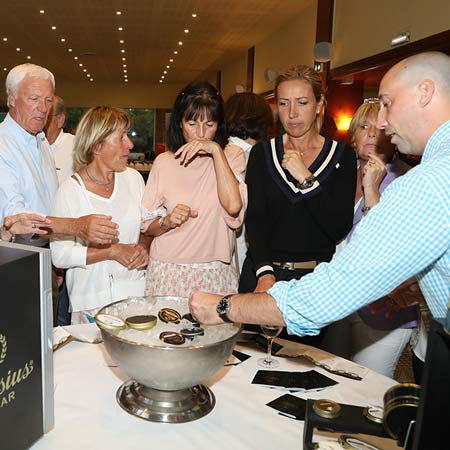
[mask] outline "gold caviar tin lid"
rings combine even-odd
[[[367,406],[363,411],[363,415],[369,420],[373,421],[374,422],[382,424],[383,422],[384,409],[382,407],[378,406]]]
[[[318,399],[313,404],[313,409],[316,414],[321,417],[331,419],[339,417],[341,413],[341,406],[337,403],[331,400],[323,399]]]
[[[124,321],[119,317],[108,314],[97,314],[94,318],[94,320],[99,327],[106,330],[116,331],[125,329],[126,325]]]
[[[152,328],[156,325],[157,321],[157,317],[153,315],[136,315],[128,317],[125,321],[127,326],[134,329],[139,330],[147,330]]]

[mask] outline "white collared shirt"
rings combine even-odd
[[[8,114],[0,125],[0,224],[5,216],[34,211],[47,215],[51,213],[54,196],[58,187],[58,181],[54,162],[50,147],[44,133],[40,132],[36,135],[32,135],[25,130]]]
[[[50,146],[52,150],[56,168],[58,180],[60,185],[65,179],[70,177],[74,173],[73,166],[73,149],[75,136],[69,133],[65,133],[62,129],[54,142]]]

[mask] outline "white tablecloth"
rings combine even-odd
[[[204,383],[211,388],[216,398],[216,404],[212,412],[197,421],[181,424],[161,424],[149,422],[129,415],[117,404],[115,396],[118,388],[128,377],[116,367],[108,367],[111,361],[107,355],[103,344],[94,344],[71,342],[54,353],[55,379],[55,428],[33,445],[32,450],[140,450],[147,449],[182,450],[225,449],[229,450],[250,449],[302,449],[303,422],[280,416],[275,410],[264,405],[285,393],[250,384],[258,368],[256,361],[264,353],[242,347],[237,349],[254,356],[238,366],[224,367],[211,379]],[[382,405],[383,393],[396,382],[371,371],[360,382],[329,374],[321,369],[315,369],[340,383],[322,391],[296,395],[303,398],[325,398],[344,403],[365,406],[372,404]],[[302,364],[299,360],[277,358],[281,364],[277,370],[310,370],[311,366]],[[286,348],[301,345],[279,340]]]

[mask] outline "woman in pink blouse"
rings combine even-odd
[[[207,82],[189,84],[177,97],[172,112],[167,137],[168,151],[158,156],[153,165],[147,184],[143,200],[144,207],[151,211],[164,207],[168,214],[150,223],[146,234],[155,237],[151,246],[147,278],[146,295],[168,295],[189,297],[196,289],[222,294],[236,293],[238,281],[236,270],[231,264],[234,242],[233,232],[243,224],[246,199],[246,188],[243,181],[246,162],[242,148],[230,145],[225,147],[227,138],[226,132],[223,100],[217,90]]]

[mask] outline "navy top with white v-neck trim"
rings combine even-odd
[[[272,270],[272,261],[307,261],[311,260],[326,261],[330,260],[335,250],[335,244],[345,237],[352,227],[354,199],[356,186],[356,159],[354,151],[347,145],[326,138],[321,151],[309,168],[317,180],[311,188],[302,191],[296,187],[296,180],[281,165],[284,152],[283,137],[279,136],[270,141],[257,144],[252,150],[248,164],[246,180],[248,188],[248,202],[246,226],[249,243],[249,250],[257,276]]]

